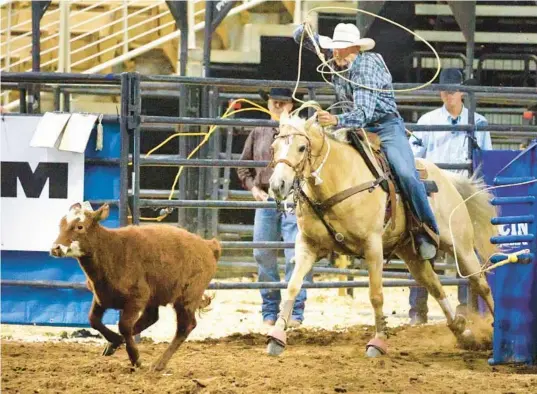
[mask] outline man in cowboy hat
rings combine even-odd
[[[467,132],[449,131],[443,132],[414,132],[410,140],[412,148],[416,157],[424,158],[437,163],[467,163],[472,159],[468,157],[468,136]],[[464,92],[441,91],[440,95],[444,105],[421,116],[418,120],[417,125],[447,125],[468,124],[468,110],[463,103]],[[427,303],[428,297],[427,289],[420,287],[411,287],[409,298],[411,308],[409,312],[410,324],[414,325],[426,323],[428,311]],[[475,80],[463,80],[463,75],[460,70],[453,68],[446,68],[441,71],[439,84],[470,85],[476,84]],[[457,314],[465,314],[468,300],[468,285],[459,285],[458,290],[458,296],[459,304],[457,308]],[[491,137],[489,132],[480,131],[475,133],[475,142],[480,149],[488,150],[492,149]],[[487,125],[487,120],[481,115],[475,112],[475,125]],[[449,170],[458,173],[468,175],[467,170]]]
[[[415,217],[420,223],[420,230],[413,234],[417,249],[423,260],[429,260],[435,257],[438,245],[439,232],[435,218],[428,201],[424,185],[419,178],[412,151],[406,137],[404,122],[398,112],[392,85],[392,77],[381,55],[367,51],[374,49],[375,43],[373,39],[361,37],[359,29],[353,24],[340,23],[335,28],[332,38],[319,36],[316,32],[313,38],[326,59],[333,58],[335,65],[334,69],[341,74],[332,73],[332,80],[338,102],[350,103],[350,110],[336,116],[326,111],[318,111],[318,119],[322,126],[334,126],[340,128],[363,128],[378,135],[393,172],[398,181],[403,196],[408,203]],[[303,24],[294,31],[294,38],[297,43],[301,42],[302,34],[305,34]],[[310,50],[315,51],[315,47],[308,35],[303,38],[303,45]]]
[[[253,242],[259,242],[274,241],[295,242],[298,230],[296,217],[294,213],[281,213],[275,209],[261,208],[255,211]],[[275,135],[278,131],[277,127],[255,127],[249,135],[245,143],[240,160],[271,161],[271,145]],[[272,199],[268,194],[269,180],[272,174],[272,168],[258,168],[238,168],[237,173],[243,187],[251,192],[256,201],[267,201]],[[258,281],[263,282],[280,282],[277,259],[278,254],[276,249],[254,249],[254,257],[258,265]],[[266,92],[260,91],[261,98],[268,100],[268,108],[271,113],[272,120],[278,120],[283,110],[289,112],[294,108],[291,89],[277,88],[272,88],[267,96]],[[264,323],[268,325],[274,325],[278,315],[281,299],[280,290],[260,289],[262,300],[262,315]],[[305,301],[307,297],[306,289],[302,289],[296,299],[289,327],[295,327],[300,326],[304,318]],[[289,281],[294,268],[294,249],[285,249],[285,280]],[[305,281],[312,282],[312,271],[306,276]]]

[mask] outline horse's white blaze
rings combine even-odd
[[[284,159],[286,159],[293,141],[294,137],[293,135],[292,135],[287,138],[284,139],[284,144],[282,148],[279,153],[278,158],[277,156],[276,161]],[[280,162],[275,166],[274,171],[274,175],[275,179],[279,180],[283,176],[281,173],[285,167],[288,167],[288,165],[282,162]]]
[[[286,158],[288,154],[294,138],[294,135],[291,135],[288,139],[284,139],[285,143],[285,144],[279,155],[278,160],[280,159],[284,159]]]

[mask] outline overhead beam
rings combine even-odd
[[[375,18],[372,16],[359,12],[358,12],[356,16],[356,24],[359,29],[361,34],[364,36],[366,35],[373,22]],[[379,14],[385,4],[385,1],[359,1],[357,8],[361,10],[367,11],[374,14]]]
[[[187,65],[188,59],[188,28],[187,7],[187,3],[182,1],[166,1],[170,11],[176,23],[177,28],[181,33],[180,39],[179,60],[179,75],[186,76]]]
[[[449,1],[448,4],[451,9],[456,20],[466,40],[466,55],[467,61],[465,73],[467,79],[473,77],[473,66],[475,43],[476,15],[476,1]]]
[[[39,72],[41,64],[41,55],[40,57],[41,48],[40,44],[41,38],[41,34],[40,30],[41,20],[43,16],[50,4],[50,1],[32,1],[31,4],[32,30],[32,72]],[[28,101],[27,99],[29,113],[40,112],[40,91],[38,86],[32,86],[29,90]]]
[[[530,17],[537,17],[537,6],[527,6],[505,5],[482,5],[476,4],[476,16],[483,17],[521,17],[525,18]],[[454,15],[453,14],[450,8],[447,4],[438,4],[422,3],[415,5],[415,15],[446,16]]]

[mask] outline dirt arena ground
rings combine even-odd
[[[419,327],[406,326],[408,310],[408,289],[387,289],[385,305],[391,332],[388,355],[378,359],[366,359],[363,348],[373,333],[371,309],[368,303],[366,289],[358,290],[354,298],[337,296],[337,290],[311,290],[308,302],[304,327],[290,332],[288,349],[279,359],[265,355],[265,328],[259,324],[259,294],[255,291],[217,293],[212,310],[202,317],[193,335],[174,356],[163,373],[150,373],[147,368],[164,350],[173,333],[174,318],[165,307],[161,312],[161,320],[144,334],[140,347],[143,367],[132,372],[124,347],[111,357],[101,357],[103,342],[100,338],[71,339],[73,329],[41,327],[2,326],[2,393],[291,393],[537,393],[537,370],[526,367],[491,367],[487,363],[491,350],[467,351],[458,348],[445,323],[438,307],[430,300],[430,324]],[[491,325],[479,324],[480,334],[485,336]],[[455,304],[456,288],[449,289],[449,297]]]

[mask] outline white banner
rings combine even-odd
[[[41,117],[37,116],[11,116],[7,115],[0,118],[1,170],[1,250],[42,251],[49,251],[58,233],[59,222],[73,203],[83,201],[84,181],[84,154],[61,151],[54,148],[41,148],[31,147],[30,143]]]

